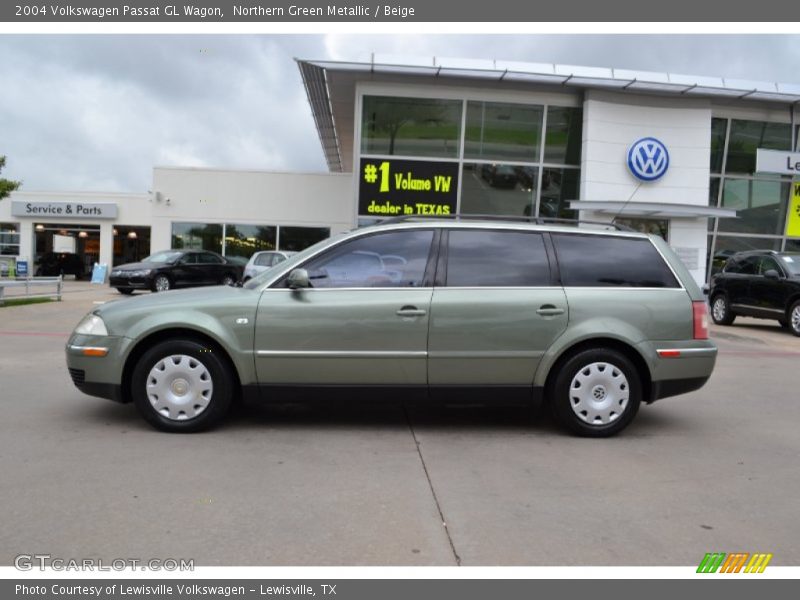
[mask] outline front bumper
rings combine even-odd
[[[81,391],[89,395],[121,402],[129,401],[122,392],[122,375],[124,350],[131,341],[126,338],[119,336],[93,336],[73,334],[68,341],[66,347],[66,356],[67,368],[74,385]],[[106,351],[104,356],[101,351]]]
[[[142,277],[129,277],[123,274],[111,276],[109,279],[109,286],[116,288],[147,289],[151,289],[152,279],[150,276]]]

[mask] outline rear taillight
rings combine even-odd
[[[709,338],[708,325],[708,310],[705,301],[692,301],[693,315],[693,335],[694,339],[705,340]]]

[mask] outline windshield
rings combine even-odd
[[[291,265],[295,265],[301,262],[306,258],[321,248],[328,244],[330,237],[317,243],[297,253],[293,253],[285,252],[289,255],[287,259],[267,269],[251,279],[243,285],[244,288],[251,289],[258,288],[272,278],[279,270]]]
[[[171,251],[165,251],[163,252],[156,253],[143,259],[142,262],[157,263],[170,263],[177,259],[177,258],[181,256],[181,252]]]
[[[779,256],[780,260],[784,267],[788,270],[791,275],[800,275],[800,254],[793,254],[789,255],[785,254]]]

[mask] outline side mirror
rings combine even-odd
[[[779,274],[776,270],[772,269],[770,269],[766,271],[765,270],[764,275],[766,278],[776,280],[780,278]]]
[[[311,286],[307,270],[303,269],[293,269],[290,273],[287,279],[287,283],[289,288],[294,290],[299,289],[310,288]]]

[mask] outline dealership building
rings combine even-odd
[[[375,58],[363,62],[297,61],[328,167],[329,173],[283,173],[156,166],[150,192],[131,194],[17,192],[0,204],[0,260],[26,260],[35,265],[48,252],[75,252],[87,263],[122,264],[167,247],[202,248],[244,258],[258,250],[277,249],[297,250],[331,234],[396,215],[495,215],[616,221],[666,238],[698,282],[704,282],[720,260],[733,251],[758,248],[800,252],[800,183],[793,184],[798,169],[798,108],[800,86],[614,69],[479,60]]]

